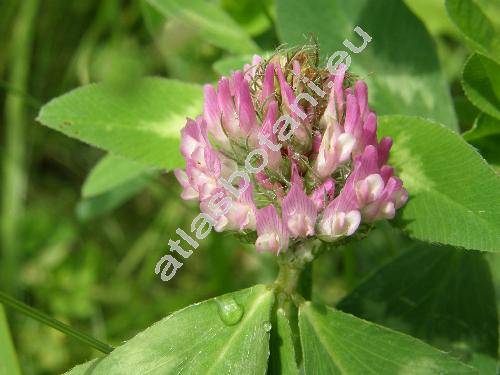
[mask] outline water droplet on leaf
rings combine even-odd
[[[229,326],[237,324],[241,319],[244,313],[243,308],[238,304],[234,298],[230,297],[220,297],[215,299],[218,306],[218,310],[219,316],[224,323]]]

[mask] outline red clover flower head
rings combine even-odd
[[[367,84],[349,74],[345,66],[340,65],[334,75],[318,66],[316,50],[304,48],[286,53],[280,53],[267,60],[255,55],[251,65],[220,79],[217,86],[205,85],[204,113],[195,120],[188,119],[182,132],[181,151],[186,161],[186,168],[176,170],[175,174],[183,188],[182,199],[199,201],[201,210],[211,219],[211,223],[217,231],[231,230],[246,235],[254,234],[256,250],[278,252],[287,250],[290,245],[315,237],[330,243],[352,235],[363,225],[394,217],[397,209],[404,205],[408,197],[402,182],[387,163],[392,140],[388,138],[377,139],[377,116],[368,106]]]

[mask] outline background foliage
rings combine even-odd
[[[341,47],[344,39],[353,37],[352,28],[357,24],[368,30],[374,41],[367,51],[353,57],[353,71],[369,81],[372,106],[383,116],[381,130],[396,126],[395,161],[411,193],[419,192],[398,220],[406,233],[383,222],[363,241],[324,255],[314,268],[312,299],[374,322],[421,339],[493,374],[498,347],[497,305],[500,300],[500,260],[492,255],[411,240],[439,242],[475,250],[498,251],[498,224],[498,184],[500,125],[500,6],[493,0],[463,0],[373,1],[226,0],[212,1],[136,0],[76,1],[3,0],[0,15],[0,107],[2,174],[0,289],[68,324],[116,346],[177,309],[207,298],[274,280],[277,271],[270,255],[261,255],[228,235],[212,233],[169,283],[162,283],[153,271],[176,228],[187,228],[197,209],[178,198],[181,190],[172,175],[158,170],[179,165],[176,136],[186,114],[193,116],[200,110],[199,87],[193,84],[215,81],[219,74],[241,66],[254,52],[272,51],[282,43],[306,43],[311,31],[321,45],[323,58]],[[57,374],[97,356],[98,352],[34,320],[6,309],[6,320],[0,304],[0,344],[0,373],[15,373],[19,363],[24,374]],[[305,331],[330,324],[360,324],[337,310],[330,321],[324,320],[315,305],[304,306],[299,324]],[[39,114],[42,104],[78,86],[100,82],[106,84],[78,89],[46,106]],[[452,220],[444,220],[433,215],[435,204],[445,204]],[[112,155],[64,136],[61,132],[108,150]],[[495,170],[490,169],[465,142],[473,145]],[[172,114],[167,124],[157,122],[167,108]],[[278,316],[275,326],[287,333],[287,322]],[[129,124],[140,119],[146,132],[138,132]],[[439,140],[420,155],[429,137]],[[98,102],[81,101],[89,91]],[[456,151],[463,159],[448,160],[447,156]],[[60,133],[35,123],[37,114],[40,120]],[[428,119],[396,117],[390,115],[417,115]],[[172,82],[141,76],[167,76]],[[311,353],[303,353],[306,366],[311,363]],[[433,120],[443,123],[448,129],[433,127]],[[302,338],[316,345],[313,335]],[[248,301],[251,305],[254,291],[248,291]],[[418,144],[408,144],[408,133]]]

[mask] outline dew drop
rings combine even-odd
[[[264,329],[266,332],[270,332],[272,328],[272,324],[270,322],[266,321],[265,321],[263,325]]]
[[[225,325],[231,326],[237,324],[241,319],[244,313],[243,308],[236,302],[234,298],[230,297],[221,297],[215,299],[218,306],[218,310],[219,316]]]

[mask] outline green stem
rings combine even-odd
[[[296,292],[298,288],[300,276],[302,269],[301,265],[296,265],[291,261],[289,257],[285,255],[280,258],[278,262],[279,264],[279,273],[277,278],[275,284],[279,289],[280,291],[285,292],[287,296],[292,297]]]
[[[301,262],[296,262],[293,249],[288,249],[287,253],[281,255],[278,261],[279,267],[279,273],[274,285],[275,286],[277,302],[274,309],[281,309],[284,313],[289,322],[292,336],[296,362],[300,363],[302,350],[301,349],[300,336],[298,324],[298,312],[297,301],[301,297],[297,298],[301,273],[303,268]]]
[[[302,297],[303,298],[310,299],[311,290],[312,262],[319,254],[321,248],[317,242],[313,241],[301,243],[294,248],[290,248],[287,252],[281,254],[278,260],[279,268],[279,273],[275,282],[275,286],[277,290],[284,293],[293,299]]]
[[[318,247],[316,243],[311,241],[300,244],[294,248],[289,249],[278,258],[279,270],[278,276],[274,283],[277,299],[276,309],[282,309],[289,322],[291,330],[297,364],[301,362],[302,353],[298,323],[298,305],[306,298],[310,300],[312,284],[311,286],[312,264],[311,264],[318,252]]]
[[[26,189],[25,156],[25,129],[27,120],[25,110],[25,97],[10,93],[6,96],[5,107],[5,148],[3,152],[2,205],[0,228],[1,239],[3,284],[6,289],[15,293],[17,284],[15,281],[18,274],[18,262],[19,248],[17,244],[19,220],[22,214]],[[19,91],[26,92],[31,53],[31,47],[33,39],[33,27],[39,0],[26,0],[21,3],[12,31],[11,57],[9,63],[9,85]]]
[[[53,318],[40,311],[29,306],[2,292],[0,292],[0,303],[10,307],[21,313],[55,329],[88,345],[106,354],[110,353],[114,348],[84,333],[78,331],[68,325]]]

